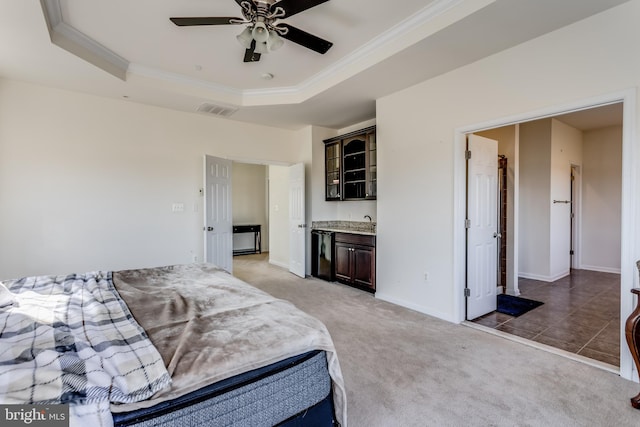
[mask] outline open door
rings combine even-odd
[[[468,152],[467,159],[467,251],[467,320],[471,320],[496,310],[497,306],[497,286],[498,218],[497,199],[498,183],[498,142],[493,140],[472,134],[468,135],[467,148]]]
[[[206,155],[204,169],[205,192],[204,197],[204,225],[205,261],[214,264],[232,274],[232,261],[233,251],[231,181],[232,161]]]
[[[305,185],[304,164],[300,163],[294,165],[289,168],[289,231],[290,246],[289,267],[290,272],[304,278],[306,273],[306,246]]]

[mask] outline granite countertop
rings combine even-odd
[[[376,223],[368,221],[312,221],[312,230],[318,230],[366,235],[376,235]]]

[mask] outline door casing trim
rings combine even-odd
[[[640,258],[637,242],[640,238],[637,233],[637,201],[634,195],[638,194],[640,190],[637,179],[640,160],[637,158],[640,142],[636,138],[636,88],[625,90],[565,104],[553,106],[521,114],[463,126],[454,129],[453,141],[454,171],[453,271],[454,293],[454,320],[460,324],[466,318],[464,290],[465,286],[466,244],[464,223],[466,208],[466,162],[464,153],[466,145],[466,134],[511,125],[516,125],[523,122],[551,117],[566,113],[583,110],[619,102],[623,102],[622,157],[622,204],[621,227],[621,295],[620,308],[621,316],[620,339],[620,376],[638,382],[638,375],[625,339],[624,322],[634,308],[633,296],[629,291],[638,285],[638,280],[635,263],[635,258]]]

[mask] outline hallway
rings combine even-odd
[[[619,367],[620,335],[620,276],[616,274],[581,270],[572,270],[571,275],[551,283],[527,279],[519,279],[520,297],[544,302],[543,305],[518,317],[492,312],[473,321],[476,323],[586,357]]]

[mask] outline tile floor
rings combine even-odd
[[[571,275],[551,283],[520,278],[519,285],[521,297],[544,302],[544,304],[518,317],[492,312],[473,321],[476,323],[548,345],[619,367],[620,325],[620,276],[616,274],[596,272],[584,270],[572,270]]]

